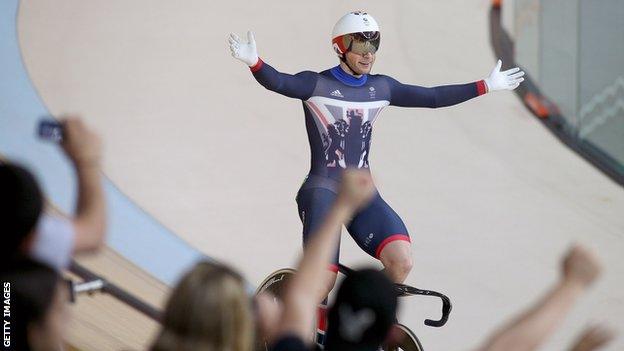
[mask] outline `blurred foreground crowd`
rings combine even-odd
[[[48,204],[37,180],[29,170],[9,160],[0,161],[0,229],[4,242],[1,246],[1,279],[4,289],[3,302],[5,326],[4,350],[64,350],[64,335],[70,318],[68,308],[71,287],[63,277],[73,257],[80,254],[95,254],[105,244],[106,222],[106,204],[101,172],[102,150],[100,138],[78,118],[65,118],[61,120],[64,137],[60,147],[73,166],[77,180],[77,195],[75,212],[69,216],[61,214]],[[255,349],[286,350],[311,350],[321,347],[313,342],[318,294],[323,288],[325,271],[331,262],[339,243],[338,228],[348,222],[353,214],[373,197],[375,189],[368,173],[349,169],[344,175],[338,197],[331,210],[296,264],[297,272],[289,283],[281,300],[267,293],[250,297],[244,276],[224,263],[201,262],[185,273],[177,285],[173,288],[163,313],[161,329],[149,348],[150,351],[249,351]],[[375,351],[392,336],[398,307],[397,296],[392,282],[383,272],[370,268],[365,268],[348,275],[338,289],[335,300],[329,311],[326,338],[323,348],[330,351],[341,350]],[[535,350],[555,331],[574,304],[599,277],[602,271],[598,258],[583,246],[574,245],[561,260],[559,279],[538,301],[492,333],[488,339],[480,342],[479,350]],[[590,326],[582,333],[569,349],[573,351],[597,350],[613,339],[614,333],[604,326]]]

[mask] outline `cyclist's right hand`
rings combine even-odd
[[[254,66],[258,61],[258,57],[255,39],[254,38],[253,32],[249,31],[247,33],[247,42],[243,41],[235,34],[231,33],[228,39],[232,56],[237,59],[243,62],[249,66]]]

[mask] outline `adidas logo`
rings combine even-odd
[[[338,90],[335,90],[329,94],[336,97],[344,98],[342,97],[344,97],[340,91]]]

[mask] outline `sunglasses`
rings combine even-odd
[[[350,51],[359,55],[364,55],[368,53],[375,54],[379,47],[380,43],[380,32],[376,31],[372,31],[370,32],[364,32],[354,33],[343,35],[340,39],[339,47],[346,48],[346,51]]]

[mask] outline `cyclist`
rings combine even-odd
[[[253,33],[247,32],[247,41],[243,41],[236,34],[230,34],[229,41],[232,56],[248,65],[255,79],[267,89],[292,98],[302,100],[306,126],[311,152],[311,168],[297,195],[299,215],[303,225],[303,241],[305,246],[328,212],[335,199],[344,169],[351,167],[369,170],[369,157],[372,128],[382,109],[387,106],[439,108],[454,105],[495,90],[513,90],[524,80],[523,73],[518,67],[502,72],[500,59],[488,78],[467,84],[439,86],[430,88],[404,84],[388,76],[371,73],[380,44],[381,35],[379,26],[373,17],[365,12],[357,11],[346,14],[334,26],[331,43],[339,61],[339,65],[321,72],[304,71],[293,75],[279,72],[259,58]],[[410,239],[407,228],[397,213],[377,194],[370,204],[357,212],[346,226],[349,233],[359,246],[370,255],[380,260],[393,282],[403,282],[412,268]],[[329,293],[335,283],[338,259],[337,251],[325,287],[319,294],[319,301]]]

